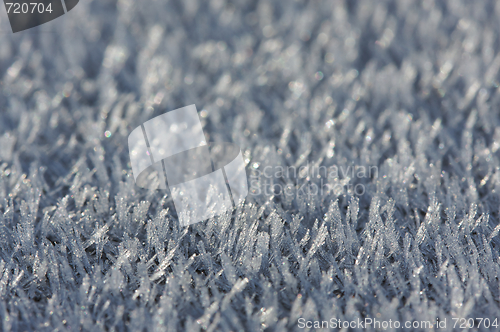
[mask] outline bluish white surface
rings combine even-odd
[[[194,0],[178,1],[86,0],[65,16],[35,31],[13,34],[7,29],[0,33],[0,323],[5,331],[143,330],[174,331],[298,331],[298,319],[315,320],[371,318],[405,321],[445,320],[451,332],[453,317],[500,319],[499,247],[500,133],[499,1],[314,1]],[[181,228],[170,196],[163,191],[151,191],[135,187],[126,140],[133,129],[159,114],[196,103],[208,141],[234,142],[241,147],[249,175],[270,166],[378,167],[378,176],[326,178],[311,176],[283,176],[277,184],[292,188],[324,182],[364,185],[364,196],[322,194],[266,195],[263,181],[250,185],[251,195],[235,213]],[[0,14],[0,27],[5,26],[6,15]]]

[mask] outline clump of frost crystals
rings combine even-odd
[[[0,299],[0,331],[303,331],[306,323],[318,332],[336,329],[331,325],[368,319],[393,323],[386,331],[399,331],[394,322],[413,324],[411,330],[457,330],[455,322],[471,331],[497,331],[500,317],[500,219],[500,117],[498,21],[500,6],[497,2],[417,1],[232,1],[82,1],[77,10],[47,25],[50,33],[4,31],[0,20]],[[169,190],[144,190],[134,184],[126,141],[132,129],[162,113],[196,103],[207,142],[235,142],[241,149],[249,181],[249,194],[244,203],[225,213],[182,228]],[[384,329],[373,324],[351,330],[375,331]],[[437,321],[446,321],[446,329],[434,326]]]

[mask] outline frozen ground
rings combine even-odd
[[[454,318],[500,318],[499,197],[500,184],[499,1],[320,1],[186,0],[180,1],[84,0],[69,14],[34,31],[13,35],[6,29],[5,12],[0,10],[0,128],[0,319],[4,331],[145,330],[276,331],[299,330],[298,319],[317,320],[371,318],[404,322],[447,320],[447,330],[452,330]],[[171,199],[163,192],[150,192],[133,186],[126,139],[132,129],[157,114],[196,103],[210,141],[234,141],[244,150],[249,176],[269,166],[379,167],[377,177],[282,176],[276,184],[302,187],[322,183],[361,184],[366,190],[363,195],[325,193],[265,194],[263,178],[255,180],[248,201],[234,213],[180,229]]]

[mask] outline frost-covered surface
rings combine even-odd
[[[0,320],[4,330],[96,330],[242,331],[298,329],[298,317],[313,320],[372,318],[405,321],[446,319],[450,331],[453,317],[500,318],[499,247],[500,134],[499,51],[499,1],[253,1],[174,1],[84,0],[69,15],[43,26],[54,33],[0,33]],[[267,166],[378,166],[378,177],[350,179],[367,187],[365,195],[253,195],[236,212],[180,229],[171,199],[163,192],[150,192],[134,186],[128,157],[127,136],[133,128],[157,114],[196,103],[210,141],[234,141],[242,147],[249,173]],[[281,184],[319,183],[321,178],[279,178]]]

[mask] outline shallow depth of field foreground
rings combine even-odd
[[[70,13],[36,30],[14,34],[0,15],[0,327],[4,331],[303,331],[316,322],[349,322],[368,319],[395,323],[412,323],[410,330],[428,330],[427,322],[440,331],[457,330],[464,322],[482,332],[500,327],[500,72],[500,1],[240,0],[181,1],[83,0]],[[159,114],[195,103],[209,142],[233,142],[242,147],[251,191],[244,203],[233,212],[182,228],[169,192],[141,189],[134,184],[126,139],[133,129]],[[366,176],[344,171],[350,167],[377,170]],[[311,171],[322,167],[339,169],[337,176]],[[372,324],[350,330],[366,331],[383,330]],[[275,175],[278,169],[296,169],[301,171]],[[446,327],[436,328],[437,321],[446,321]]]

